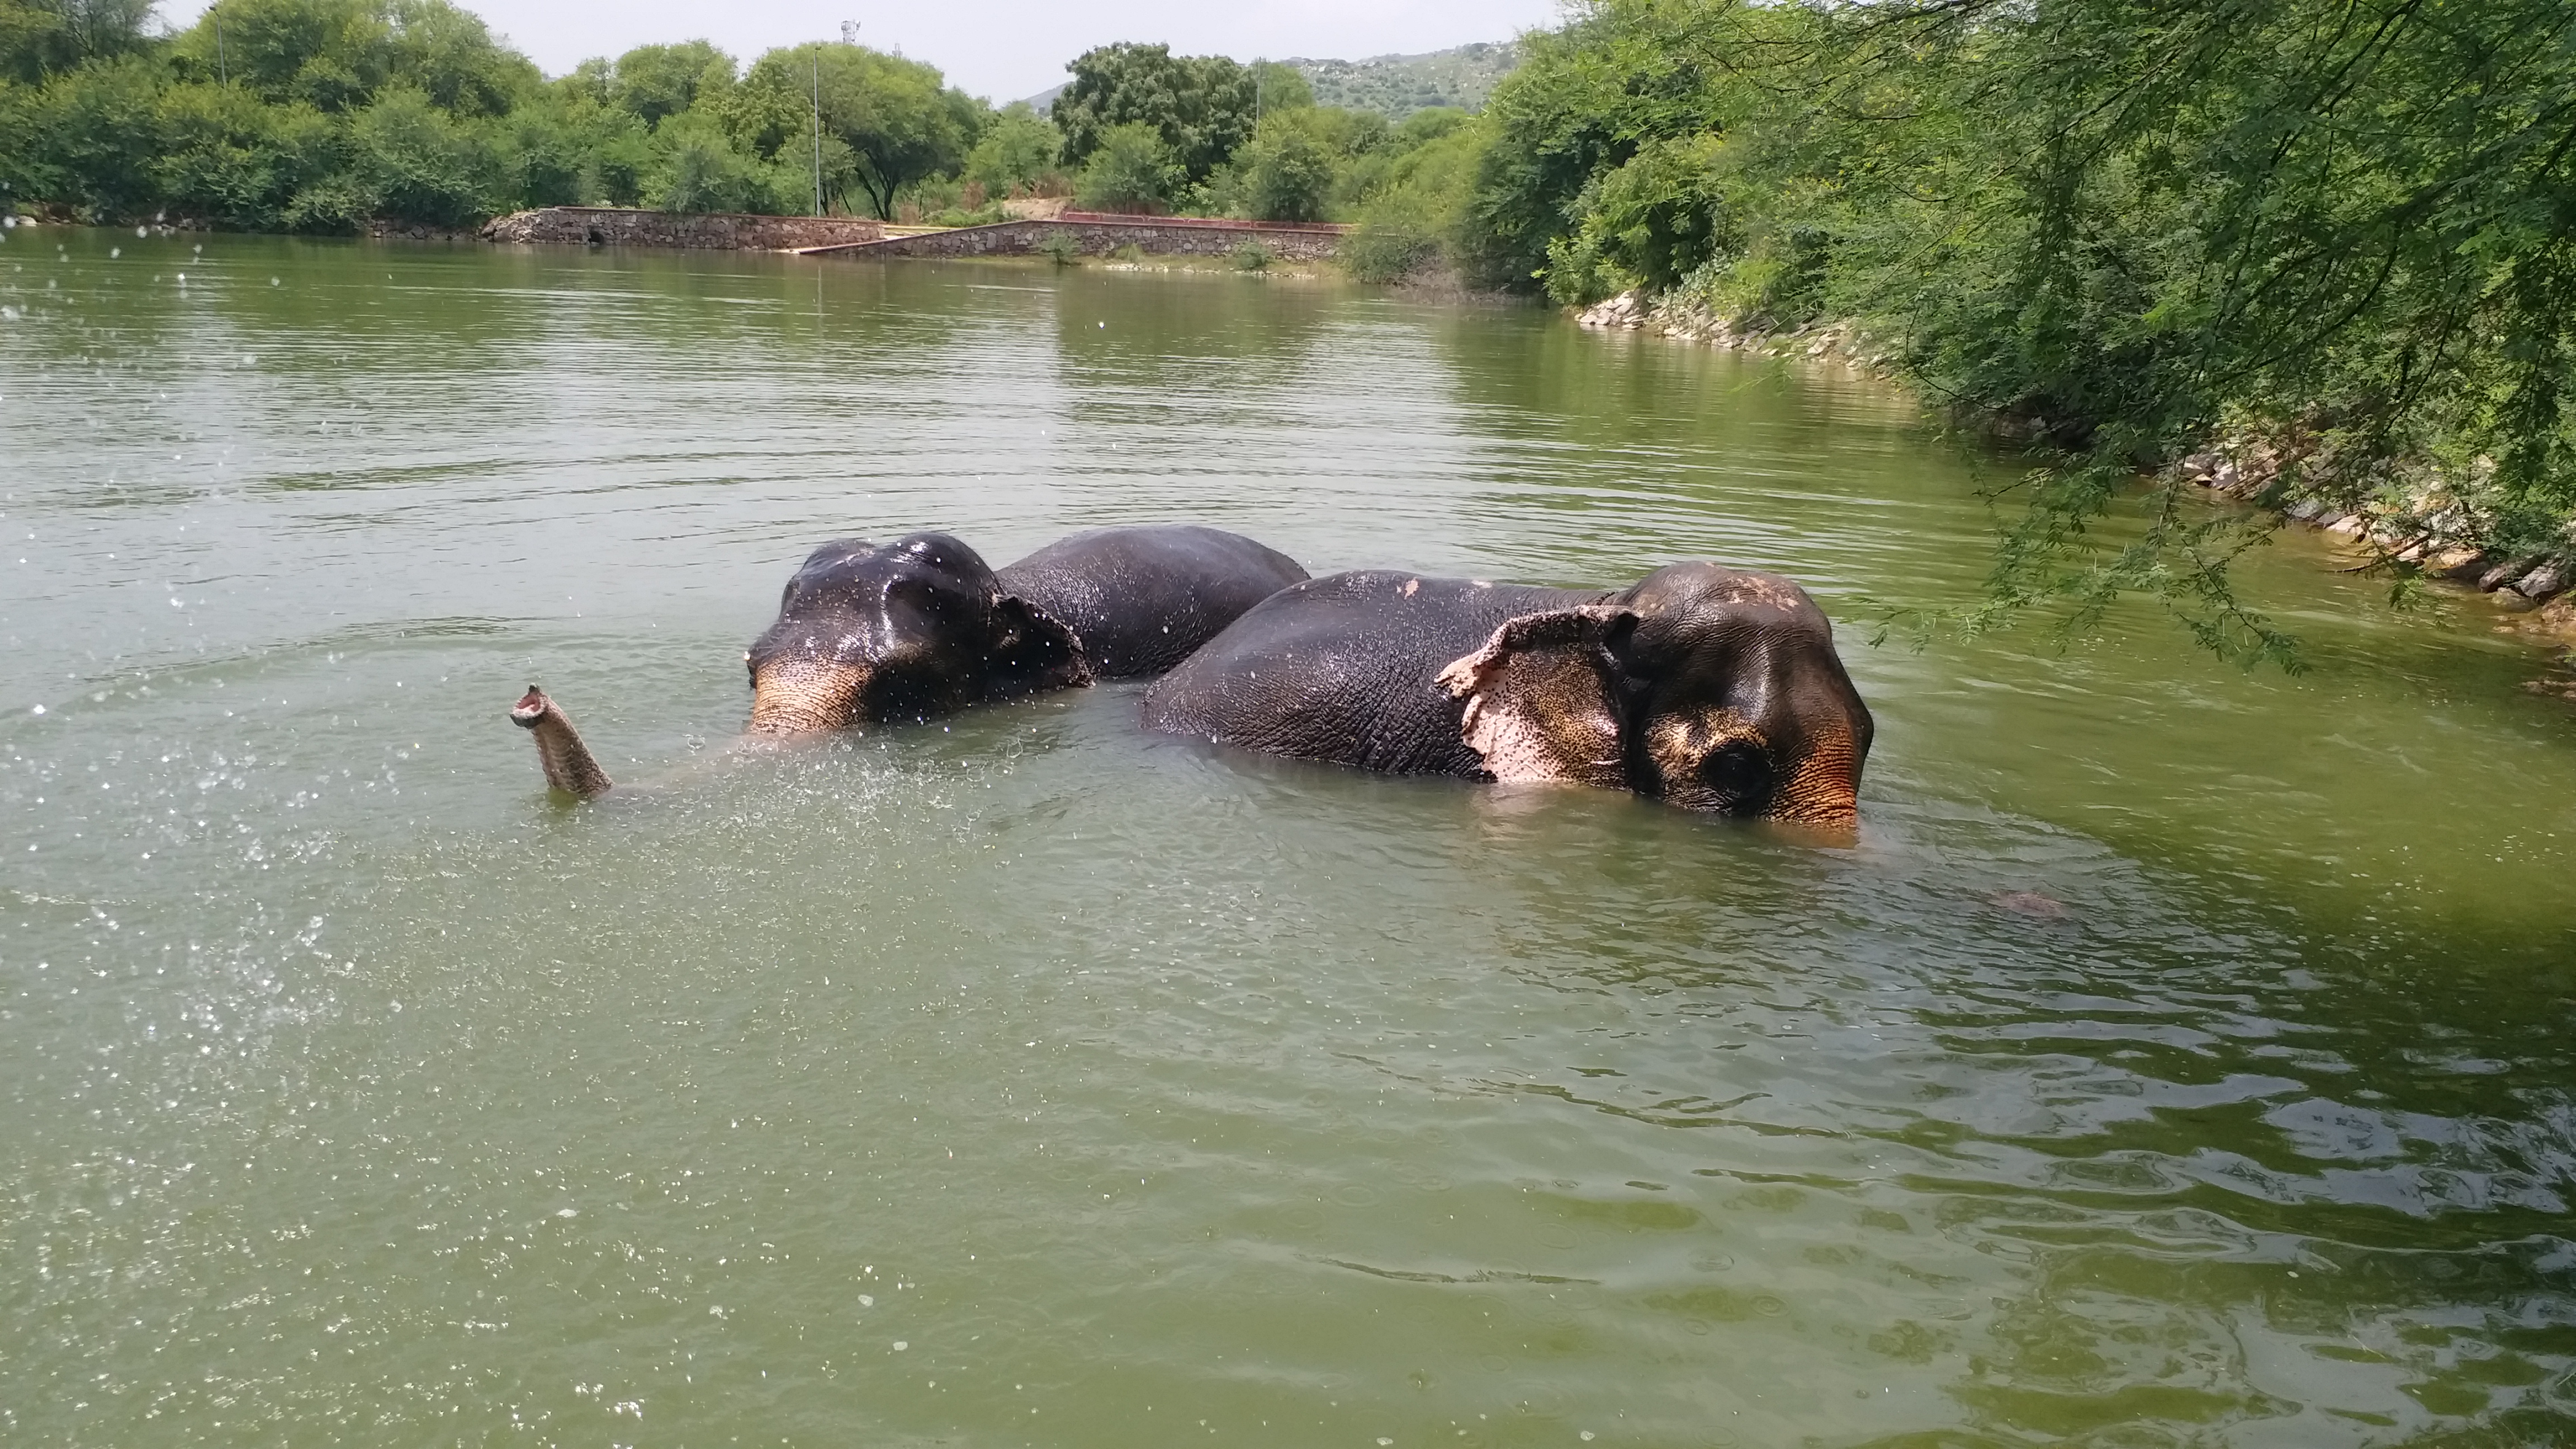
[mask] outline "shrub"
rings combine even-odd
[[[398,219],[444,226],[465,226],[492,212],[503,170],[498,152],[480,132],[452,118],[421,91],[399,86],[385,88],[375,103],[353,118],[350,129],[353,157],[365,190],[373,192],[384,215]]]
[[[781,210],[779,191],[786,189],[773,181],[773,172],[741,152],[713,124],[685,114],[666,121],[655,138],[660,154],[644,190],[647,204],[662,211],[699,213]],[[786,168],[782,165],[776,175],[782,183]]]
[[[1152,213],[1165,208],[1184,177],[1155,128],[1138,122],[1106,127],[1079,178],[1076,197],[1081,208],[1113,212]]]
[[[1032,186],[1055,170],[1063,140],[1054,124],[1038,114],[1024,102],[1014,102],[1003,109],[966,157],[964,175],[991,196],[1007,195]]]
[[[1243,202],[1253,217],[1264,220],[1298,222],[1322,220],[1335,179],[1336,155],[1307,119],[1318,113],[1311,111],[1289,112],[1265,118],[1237,161],[1243,173]]]
[[[1271,249],[1256,238],[1248,239],[1235,249],[1232,255],[1233,264],[1239,270],[1256,272],[1265,270],[1273,264],[1276,259]]]
[[[1385,284],[1437,265],[1460,266],[1461,233],[1470,230],[1470,188],[1486,142],[1483,131],[1462,121],[1432,131],[1430,138],[1388,160],[1358,208],[1359,228],[1345,240],[1339,259],[1355,279]]]

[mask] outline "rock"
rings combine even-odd
[[[2565,591],[2568,585],[2567,571],[2561,563],[2552,559],[2532,569],[2512,584],[2514,591],[2533,600],[2545,599]]]
[[[2313,499],[2301,499],[2291,504],[2283,510],[2288,516],[2303,521],[2312,521],[2325,512],[2326,506],[2323,502]]]
[[[2475,585],[2483,592],[2493,592],[2530,571],[2539,560],[2529,558],[2502,560],[2478,575]]]

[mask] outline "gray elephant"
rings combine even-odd
[[[1833,647],[1829,621],[1800,587],[1781,576],[1688,562],[1660,569],[1625,591],[1568,590],[1377,572],[1344,573],[1285,588],[1250,610],[1147,691],[1143,717],[1147,728],[1233,746],[1399,774],[1437,774],[1492,781],[1559,781],[1625,789],[1689,809],[1847,830],[1857,822],[1857,791],[1874,724]]]
[[[824,544],[809,556],[783,590],[778,618],[744,654],[754,695],[747,733],[758,736],[804,735],[862,724],[923,720],[977,703],[1167,670],[1267,595],[1308,576],[1293,560],[1245,536],[1194,525],[1105,528],[1073,535],[996,572],[962,541],[941,532],[914,533],[882,546],[854,538]],[[587,799],[612,787],[562,708],[532,685],[510,716],[534,735],[543,771],[554,788]]]

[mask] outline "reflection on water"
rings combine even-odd
[[[0,1350],[12,1442],[558,1442],[1516,1444],[2559,1443],[2576,1420],[2571,722],[2473,617],[2393,617],[2294,539],[2256,560],[2250,583],[2308,634],[2317,668],[2296,680],[2224,671],[2144,614],[2067,654],[2013,638],[1915,653],[1860,644],[1872,612],[1972,597],[1989,528],[1970,471],[1870,383],[1576,331],[1540,313],[1427,308],[1301,280],[126,236],[24,230],[0,244],[0,376],[0,858]],[[1792,572],[1827,602],[1881,726],[1859,848],[1833,851],[1611,795],[1377,779],[1142,736],[1129,684],[713,765],[744,711],[738,653],[815,540],[946,526],[1003,561],[1079,525],[1177,517],[1245,529],[1304,561],[1608,585],[1693,554]],[[667,787],[577,811],[550,804],[505,707],[530,677],[567,702],[614,772]]]

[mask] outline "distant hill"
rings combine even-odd
[[[1520,55],[1513,42],[1477,43],[1419,55],[1386,55],[1358,61],[1292,58],[1283,62],[1307,76],[1318,104],[1375,112],[1397,121],[1418,110],[1439,105],[1479,110],[1498,79],[1516,65]],[[1066,86],[1060,85],[1025,99],[1042,114],[1047,112]]]
[[[1419,55],[1388,55],[1357,61],[1290,58],[1284,62],[1308,77],[1318,104],[1375,112],[1397,121],[1415,111],[1438,105],[1480,110],[1498,80],[1518,63],[1519,51],[1513,42],[1476,43]]]

